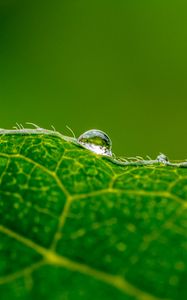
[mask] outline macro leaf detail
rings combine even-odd
[[[167,167],[162,164],[146,166],[120,166],[113,163],[106,157],[97,155],[81,147],[57,134],[50,132],[29,130],[25,132],[1,132],[0,137],[0,296],[2,300],[10,299],[21,300],[42,299],[51,300],[98,299],[139,300],[174,299],[187,299],[187,294],[187,201],[187,169]]]

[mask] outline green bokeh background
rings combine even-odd
[[[163,152],[173,159],[187,159],[187,140],[186,135],[187,121],[187,1],[157,0],[148,1],[132,0],[96,0],[92,1],[84,0],[0,0],[0,127],[10,128],[18,122],[23,124],[27,121],[33,122],[43,127],[49,128],[51,124],[64,134],[70,135],[65,126],[69,125],[74,131],[77,136],[88,129],[97,128],[105,131],[112,137],[114,153],[121,155],[149,155],[154,157],[159,152]]]

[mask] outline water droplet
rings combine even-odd
[[[93,152],[99,154],[108,156],[112,156],[112,142],[110,138],[109,138],[107,134],[99,130],[93,129],[88,131],[87,131],[81,135],[78,139],[78,142],[83,146]]]
[[[161,153],[161,154],[157,156],[156,160],[161,163],[165,164],[169,161],[167,156],[166,155]]]

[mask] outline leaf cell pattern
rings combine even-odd
[[[187,179],[187,170],[166,167],[161,164],[157,166],[122,167],[114,164],[106,158],[92,153],[57,135],[35,130],[37,134],[25,133],[0,134],[0,295],[2,300],[11,299],[25,300],[38,299],[70,300],[79,299],[113,299],[126,300],[187,299],[187,294]]]

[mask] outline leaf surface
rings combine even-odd
[[[90,299],[127,300],[136,299],[145,300],[168,299],[187,299],[187,169],[172,168],[161,165],[154,166],[124,167],[116,165],[108,160],[76,145],[72,141],[52,132],[33,130],[25,132],[1,132],[0,137],[0,299],[5,300],[29,300],[34,299],[59,300]]]

